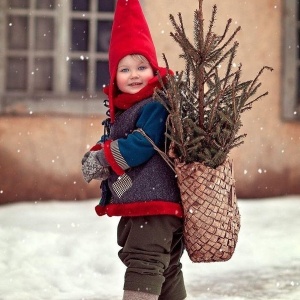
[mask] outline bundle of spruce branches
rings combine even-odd
[[[241,81],[242,65],[236,66],[234,60],[239,44],[234,39],[241,28],[237,27],[230,35],[229,33],[232,20],[228,20],[223,33],[219,35],[213,31],[217,12],[217,5],[213,6],[211,17],[206,35],[204,36],[204,23],[202,7],[203,0],[199,0],[199,8],[194,13],[194,44],[190,41],[186,34],[181,13],[178,14],[178,21],[170,14],[170,20],[175,30],[170,35],[179,45],[183,52],[179,57],[184,59],[185,65],[184,71],[178,72],[174,75],[168,75],[168,84],[162,84],[162,89],[156,90],[155,97],[164,104],[169,112],[169,118],[167,124],[167,137],[171,142],[171,149],[169,153],[172,158],[176,157],[181,162],[189,163],[194,162],[200,162],[214,169],[225,161],[231,149],[242,144],[247,134],[237,134],[242,125],[241,118],[242,113],[252,108],[252,104],[268,94],[267,92],[254,97],[260,86],[259,78],[265,69],[273,70],[265,65],[253,80]],[[168,69],[168,62],[164,54],[165,63]]]

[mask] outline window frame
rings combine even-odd
[[[287,1],[283,1],[282,18],[283,22],[282,26],[283,30],[282,39],[282,117],[284,121],[295,121],[300,120],[300,81],[300,69],[299,42],[297,37],[300,31],[300,16],[298,16],[300,1],[298,0],[291,0]]]
[[[53,63],[52,67],[53,73],[52,89],[49,91],[45,90],[41,91],[35,89],[33,82],[26,78],[24,79],[28,81],[25,90],[20,91],[16,90],[8,90],[6,82],[7,62],[10,57],[16,55],[20,58],[23,54],[32,62],[37,52],[31,53],[29,44],[26,50],[15,51],[16,53],[11,54],[7,42],[8,20],[10,13],[8,13],[8,1],[0,1],[0,40],[2,45],[0,45],[0,55],[4,58],[0,66],[0,113],[16,113],[20,114],[25,113],[50,113],[55,112],[83,114],[95,111],[102,113],[104,109],[101,104],[105,97],[102,91],[97,90],[96,84],[97,66],[98,61],[108,62],[108,52],[98,52],[96,47],[97,25],[99,21],[113,21],[114,12],[100,12],[97,10],[98,0],[90,0],[90,11],[82,11],[72,10],[72,0],[68,0],[64,4],[52,9],[34,9],[34,16],[28,16],[29,27],[28,29],[31,33],[34,29],[32,20],[39,14],[53,17],[55,31],[54,36]],[[88,50],[83,52],[70,50],[71,45],[72,31],[71,33],[72,20],[77,18],[90,21],[90,26]],[[71,67],[70,62],[73,58],[77,59],[81,57],[88,63],[87,81],[87,87],[86,91],[72,91],[69,84]],[[20,9],[21,15],[25,10],[29,15],[30,9],[37,0],[30,0],[30,7],[27,9]],[[32,63],[27,68],[27,78],[32,64]],[[39,50],[42,58],[44,52],[48,51]],[[13,10],[18,14],[18,8]]]

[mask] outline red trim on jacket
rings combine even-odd
[[[90,150],[91,151],[97,151],[102,149],[102,145],[101,144],[97,144],[93,146]]]
[[[183,209],[181,204],[172,202],[160,201],[153,200],[146,202],[138,202],[122,204],[109,204],[105,206],[97,205],[95,208],[97,215],[101,216],[106,214],[111,217],[114,216],[125,216],[132,217],[152,215],[173,215],[182,219],[183,215]]]
[[[121,174],[122,176],[125,172],[118,164],[115,160],[113,155],[111,151],[110,145],[112,141],[113,140],[107,140],[104,144],[104,149],[103,147],[105,157],[107,161],[108,162],[115,173],[120,176]]]

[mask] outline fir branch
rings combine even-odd
[[[225,28],[225,29],[222,35],[219,40],[218,45],[222,43],[222,42],[225,38],[229,30],[232,20],[231,17],[227,22]]]
[[[199,78],[197,83],[199,92],[198,93],[198,111],[199,119],[198,123],[200,128],[204,128],[204,61],[205,53],[200,54],[199,52],[199,58],[201,62],[199,66]],[[199,0],[198,20],[199,22],[199,40],[200,38],[199,44],[201,48],[197,49],[200,51],[204,42],[204,34],[203,29],[204,25],[204,21],[202,8],[203,0]]]
[[[203,52],[204,54],[203,56],[206,58],[207,54],[208,52],[209,54],[209,50],[214,43],[216,38],[216,36],[212,31],[216,18],[217,6],[215,5],[214,4],[209,27],[209,28],[205,39]],[[202,17],[202,26],[203,24],[203,15]],[[202,59],[205,61],[207,59]],[[202,27],[203,29],[203,26]],[[203,33],[203,30],[202,31]]]
[[[195,28],[198,29],[199,33],[199,50],[202,50],[202,48],[204,44],[204,32],[203,27],[204,29],[204,23],[203,10],[202,8],[203,4],[203,0],[199,0],[198,16],[198,18],[194,17],[199,21],[199,23],[198,27]]]
[[[221,52],[230,44],[237,34],[241,29],[240,25],[239,28],[238,26],[229,38],[224,44],[220,49],[219,47],[219,51],[221,51]]]
[[[252,104],[262,98],[268,95],[268,92],[266,92],[260,95],[250,102],[245,105],[241,110],[241,113],[245,112],[244,111],[252,108]]]
[[[224,54],[223,54],[221,58],[215,63],[214,64],[208,72],[207,75],[208,76],[220,65],[221,65],[222,62],[226,60],[232,51],[232,48],[231,48]]]
[[[216,20],[217,6],[215,5],[214,4],[213,8],[210,22],[207,35],[210,36],[212,32],[212,30],[214,26],[215,20]],[[202,3],[201,6],[202,8]]]
[[[227,70],[224,79],[223,87],[224,89],[227,85],[227,83],[230,78],[231,71],[232,69],[233,59],[235,58],[237,49],[238,48],[238,44],[239,43],[235,42],[233,47],[230,49],[231,51],[229,58],[229,60],[227,66]]]
[[[181,47],[185,54],[186,55],[187,54],[195,59],[197,59],[197,52],[193,46],[190,42],[185,33],[184,28],[182,22],[182,18],[181,13],[178,13],[179,22],[180,26],[177,24],[173,15],[170,15],[169,18],[172,24],[175,29],[175,33],[172,33],[171,31],[170,35]]]
[[[247,135],[248,134],[243,134],[234,139],[233,143],[230,146],[229,151],[234,148],[237,147],[241,146],[240,145],[244,144],[244,140]]]
[[[263,66],[260,71],[259,71],[257,75],[253,81],[249,89],[249,91],[251,91],[253,87],[257,82],[259,78],[262,74],[264,71],[264,70],[268,70],[273,71],[273,68],[267,66]]]
[[[236,95],[236,81],[233,81],[231,87],[231,94],[232,104],[232,108],[235,122],[237,119],[238,114],[237,112]]]
[[[234,121],[229,118],[229,116],[225,114],[225,113],[220,110],[218,110],[217,113],[218,114],[220,118],[225,120],[232,126],[234,126]]]
[[[217,96],[214,101],[213,106],[210,112],[210,114],[208,126],[208,131],[211,131],[213,127],[214,123],[213,120],[214,122],[214,117],[216,113],[218,105],[219,102],[221,97],[222,97],[222,92],[224,91],[220,91],[220,92]]]
[[[265,92],[253,99],[261,86],[259,79],[265,69],[271,70],[273,69],[265,66],[258,73],[254,80],[241,81],[242,64],[238,66],[237,70],[233,70],[233,63],[239,44],[233,40],[242,28],[238,27],[229,35],[232,19],[228,20],[221,36],[213,32],[218,7],[213,7],[207,33],[204,39],[204,21],[202,9],[203,0],[199,0],[199,9],[194,12],[194,46],[186,35],[181,13],[178,14],[178,21],[170,14],[170,19],[174,29],[170,34],[173,39],[181,48],[183,52],[179,57],[184,60],[185,64],[184,70],[174,75],[169,74],[167,85],[161,84],[162,88],[155,92],[155,97],[167,107],[169,114],[166,126],[166,138],[171,141],[171,147],[169,153],[170,157],[177,158],[182,162],[188,163],[197,161],[214,168],[224,162],[231,149],[243,145],[246,134],[237,135],[242,126],[241,117],[242,113],[252,108],[253,103],[268,95]],[[225,72],[219,72],[218,68],[221,64],[225,66]],[[165,64],[169,67],[164,55]],[[207,90],[203,91],[205,86]]]

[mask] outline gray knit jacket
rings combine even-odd
[[[182,209],[180,201],[180,195],[176,177],[173,171],[145,137],[134,130],[141,127],[150,137],[154,137],[155,142],[160,147],[164,138],[166,111],[163,120],[161,115],[155,113],[165,110],[161,104],[152,98],[147,99],[139,102],[117,116],[114,123],[111,127],[109,142],[105,144],[104,149],[99,151],[98,156],[103,165],[111,167],[110,177],[102,183],[102,198],[96,209],[97,215],[122,216],[165,215],[174,215],[182,218]],[[137,141],[135,146],[136,152],[131,153],[132,161],[128,155],[128,151],[134,146],[130,144],[132,140]],[[157,133],[158,123],[154,122],[159,122],[163,127],[158,135]],[[137,164],[136,161],[141,161],[141,164]],[[144,154],[143,149],[148,153]]]

